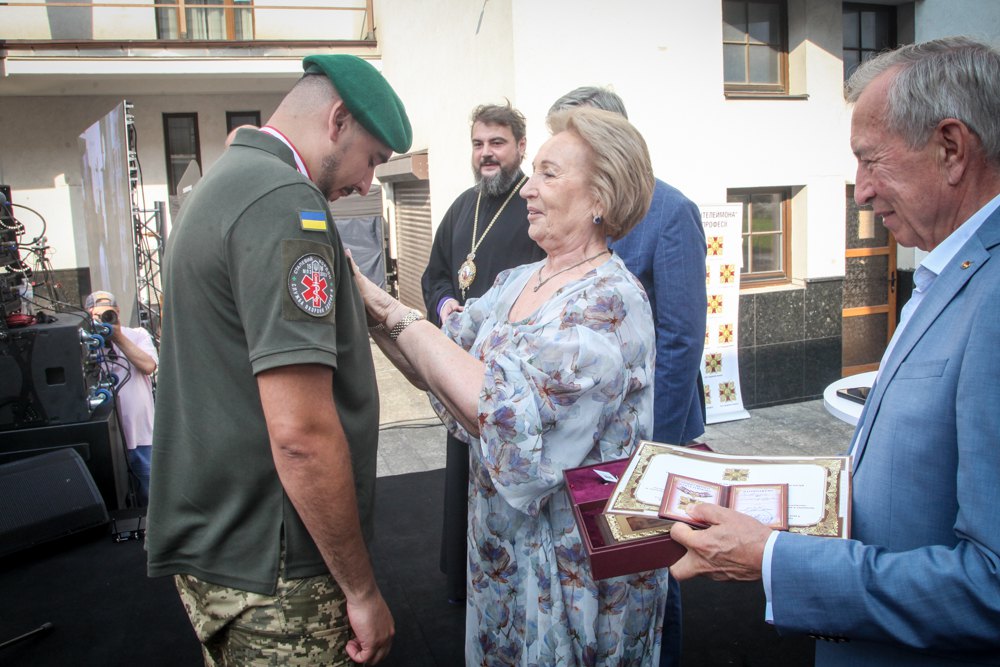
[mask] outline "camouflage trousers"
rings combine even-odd
[[[182,602],[201,643],[206,667],[257,667],[337,665],[354,665],[346,653],[346,644],[352,636],[346,610],[346,600],[338,584],[329,576],[290,580],[279,578],[275,595],[269,596],[211,584],[188,575],[175,575],[174,580]]]

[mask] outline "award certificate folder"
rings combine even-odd
[[[697,527],[709,527],[691,518],[687,511],[693,505],[706,503],[720,505],[748,515],[775,530],[788,530],[787,484],[745,484],[727,485],[704,481],[669,473],[659,512],[660,518],[684,522]]]
[[[788,532],[822,536],[849,538],[850,532],[851,460],[849,456],[805,457],[737,456],[705,452],[651,442],[643,440],[637,448],[611,494],[605,507],[605,513],[658,518],[669,474],[673,474],[722,485],[747,484],[788,484]]]

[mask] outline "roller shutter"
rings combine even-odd
[[[396,223],[397,265],[397,276],[399,296],[400,301],[425,313],[421,284],[421,278],[429,260],[433,238],[432,231],[429,180],[419,180],[393,183]]]

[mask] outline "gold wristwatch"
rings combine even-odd
[[[396,341],[400,334],[411,324],[417,321],[425,319],[424,315],[414,309],[409,311],[406,315],[389,330],[388,335],[391,340]]]

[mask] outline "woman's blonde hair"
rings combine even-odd
[[[647,146],[642,136],[627,119],[618,114],[586,106],[578,106],[555,112],[547,118],[551,133],[571,132],[582,140],[589,150],[592,167],[589,177],[594,196],[603,207],[602,215],[605,233],[613,240],[620,239],[642,220],[649,208],[655,183]]]

